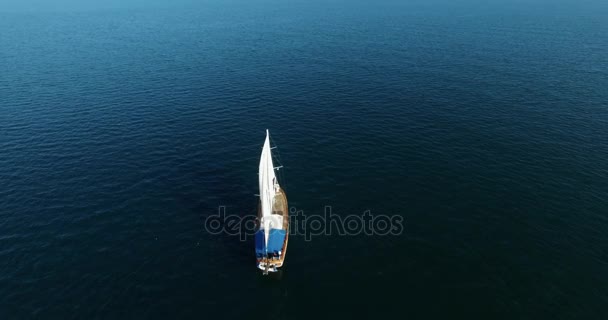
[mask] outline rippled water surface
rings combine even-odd
[[[608,8],[603,1],[388,1],[265,1],[258,0],[92,10],[0,11],[0,154],[0,319],[46,318],[51,319],[214,318],[307,319],[330,316],[406,319],[410,318],[601,319],[608,314]],[[321,214],[328,204],[336,214],[397,214],[405,219],[404,233],[399,236],[320,236],[307,243],[302,236],[293,236],[283,273],[263,278],[254,266],[253,243],[206,233],[202,222],[223,204],[229,214],[254,215],[256,207],[258,158],[267,127],[281,156],[283,185],[292,205],[308,214]]]

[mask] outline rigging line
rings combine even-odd
[[[278,175],[282,185],[283,189],[286,189],[288,185],[284,172],[284,167],[282,163],[282,159],[281,159],[279,154],[277,153],[278,162],[279,166],[275,167],[277,168],[276,173]]]
[[[276,148],[277,150],[274,154],[276,157],[278,163],[281,168],[283,165],[283,158],[281,156],[281,152],[278,151],[279,147],[275,144],[276,145],[272,148]]]
[[[269,141],[272,147],[270,148],[275,150],[276,151],[271,153],[274,162],[275,158],[278,161],[276,161],[278,165],[281,169],[283,169],[283,163],[278,146],[271,135],[269,135]],[[284,190],[288,189],[288,183],[283,170],[275,170],[275,175],[277,175],[282,186]]]

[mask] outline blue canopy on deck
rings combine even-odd
[[[268,253],[279,253],[282,249],[283,245],[286,235],[286,230],[278,229],[270,229],[270,232],[268,242]],[[256,257],[263,257],[266,251],[265,248],[265,238],[264,234],[265,230],[258,230],[255,235],[256,253]]]

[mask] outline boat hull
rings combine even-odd
[[[275,195],[273,207],[272,209],[273,215],[280,215],[282,218],[282,225],[278,228],[274,228],[284,231],[285,236],[281,247],[280,254],[269,257],[257,257],[257,267],[262,270],[273,272],[279,271],[276,269],[283,266],[285,260],[287,249],[289,234],[289,214],[287,198],[283,190],[279,188]],[[260,223],[262,216],[261,206],[259,204],[258,209],[258,231],[260,228]]]

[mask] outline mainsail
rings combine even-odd
[[[276,195],[275,185],[277,185],[274,170],[270,146],[269,135],[268,129],[266,132],[266,137],[261,156],[259,167],[259,187],[262,216],[261,226],[265,230],[264,234],[265,238],[265,245],[267,246],[272,221],[271,217],[274,201],[275,193]]]

